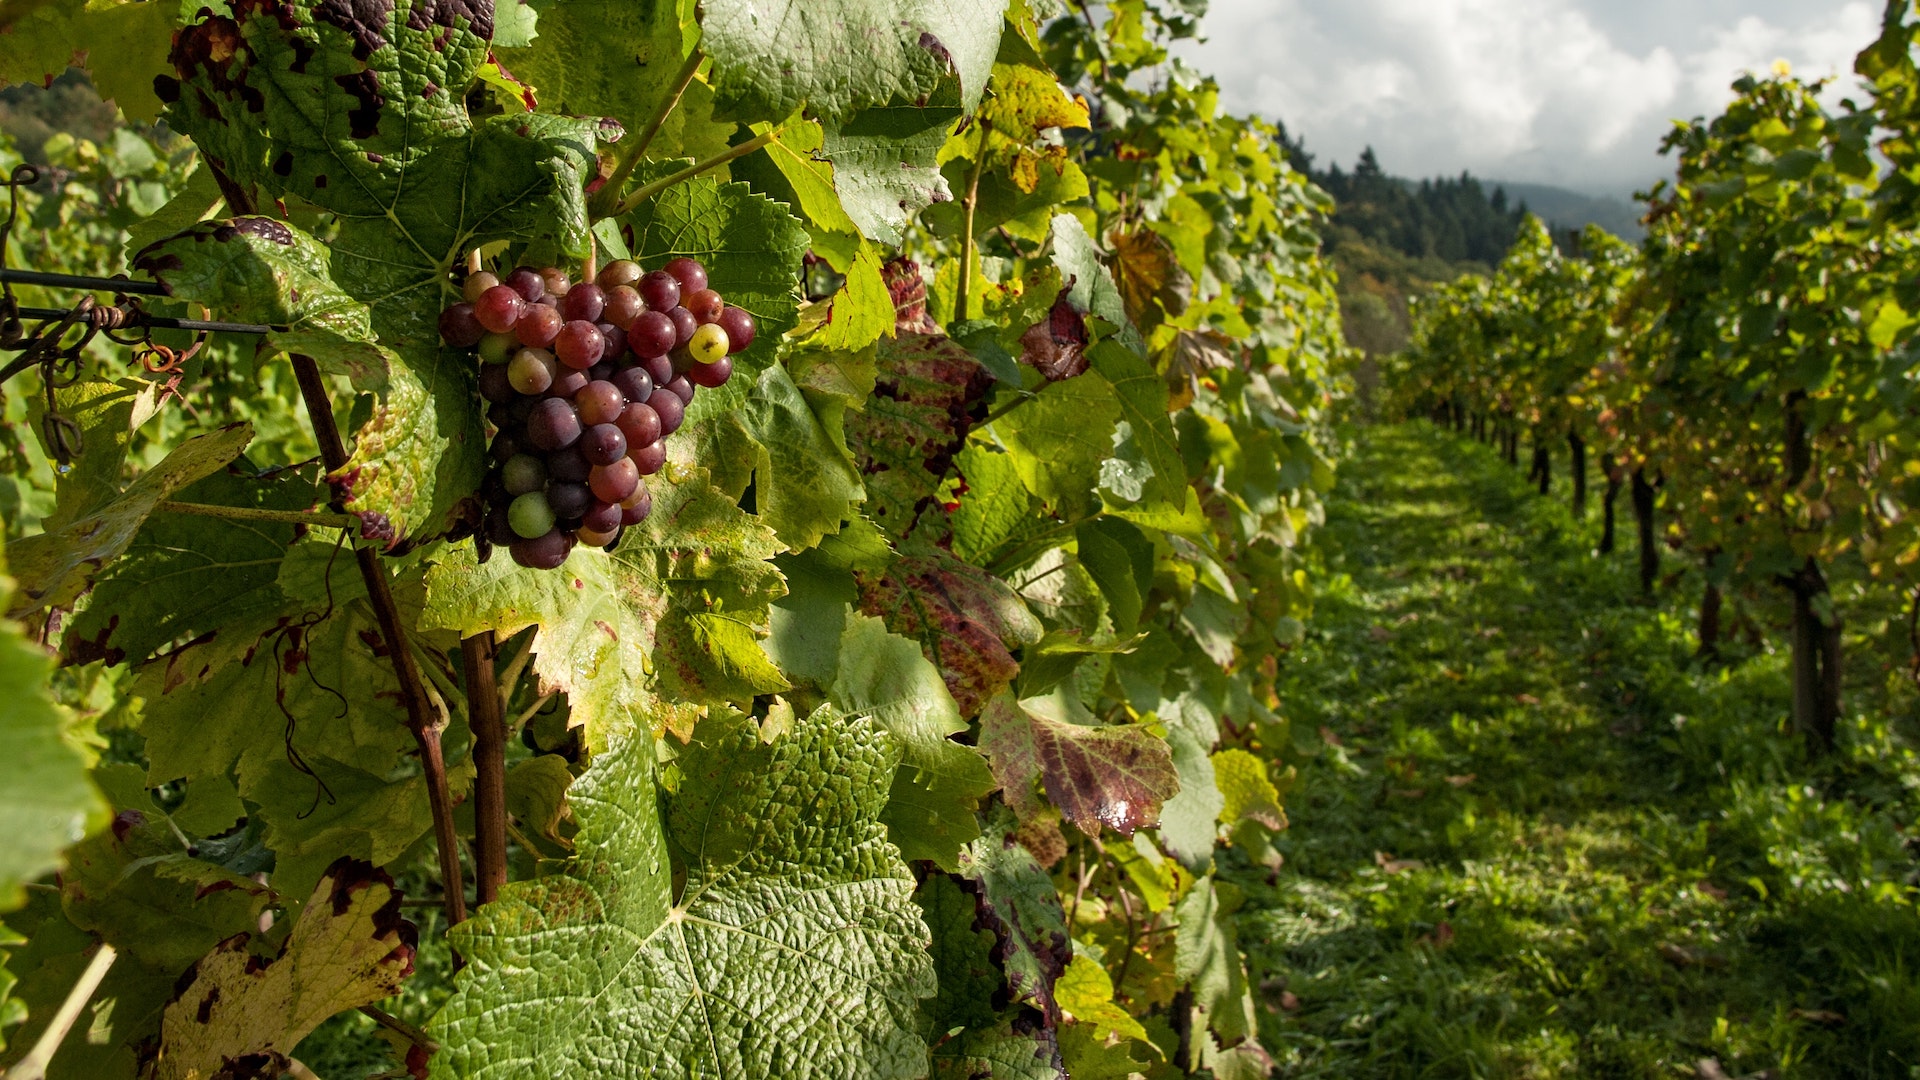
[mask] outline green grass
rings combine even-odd
[[[1291,794],[1282,871],[1236,871],[1249,896],[1240,931],[1265,1004],[1262,1037],[1287,1077],[1684,1077],[1714,1058],[1728,1076],[1920,1078],[1920,843],[1914,825],[1920,802],[1920,726],[1883,617],[1850,640],[1849,719],[1838,754],[1811,762],[1788,727],[1785,658],[1761,648],[1729,669],[1694,663],[1685,577],[1658,606],[1638,602],[1630,550],[1596,559],[1598,507],[1579,523],[1564,508],[1564,487],[1542,500],[1487,448],[1420,424],[1359,431],[1330,511],[1322,589],[1309,636],[1281,677],[1299,779]]]

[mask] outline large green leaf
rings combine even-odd
[[[977,408],[993,383],[983,368],[964,347],[941,335],[903,332],[896,338],[878,343],[878,374],[873,391],[861,411],[847,415],[845,425],[848,446],[859,462],[871,501],[870,514],[880,526],[896,537],[908,535],[921,512],[934,501],[954,456],[963,448]]]
[[[578,823],[578,857],[567,874],[508,884],[501,898],[454,931],[454,945],[468,961],[457,992],[431,1026],[440,1044],[432,1076],[473,1080],[524,1075],[530,1061],[555,1080],[613,1080],[659,1076],[918,1077],[925,1074],[928,1051],[918,1032],[918,1001],[935,993],[926,926],[911,898],[914,882],[878,820],[898,758],[888,738],[870,722],[821,708],[769,744],[739,715],[710,718],[680,757],[677,790],[656,803],[652,743],[643,735],[611,745],[568,794]]]
[[[600,747],[637,726],[688,731],[704,706],[730,701],[742,703],[787,685],[760,645],[767,632],[768,605],[786,591],[779,571],[767,560],[781,548],[772,531],[744,512],[701,473],[674,484],[661,475],[652,486],[654,510],[646,521],[627,530],[616,553],[580,548],[556,571],[529,571],[499,557],[481,565],[466,545],[449,550],[429,572],[423,625],[471,635],[489,629],[508,635],[536,625],[535,665],[543,690],[567,692],[573,724],[586,726],[589,746]]]
[[[833,165],[835,186],[846,213],[867,236],[884,245],[899,246],[905,227],[918,210],[952,200],[953,193],[938,164],[939,151],[962,112],[950,82],[931,98],[884,103],[825,125],[821,155]]]
[[[1111,386],[1095,373],[1045,385],[1033,400],[1020,404],[992,425],[993,432],[1007,450],[1021,483],[1050,509],[1070,518],[1081,518],[1099,480],[1102,462],[1112,455],[1114,427],[1122,411]]]
[[[1195,1005],[1205,1018],[1207,1025],[1230,1046],[1257,1033],[1254,1004],[1238,944],[1233,916],[1241,901],[1237,887],[1203,876],[1175,907],[1178,926],[1176,937],[1176,974],[1193,988]]]
[[[984,91],[1000,41],[1006,0],[970,3],[965,0],[849,0],[829,6],[797,0],[712,0],[702,5],[703,48],[713,59],[712,81],[721,113],[746,120],[780,120],[804,106],[814,116],[834,119],[897,100],[925,100],[948,75],[958,76],[964,109],[971,111]]]
[[[45,3],[8,4],[8,8],[27,8],[24,17],[12,22],[13,11],[0,13],[0,21],[6,22],[6,47],[0,50],[0,87],[17,83],[48,84],[75,64],[86,67],[101,98],[116,103],[130,120],[145,123],[154,120],[162,104],[154,94],[153,78],[169,71],[167,46],[183,5],[132,0],[55,0]]]
[[[62,851],[104,820],[105,808],[86,774],[86,760],[63,736],[67,719],[46,691],[55,666],[53,657],[28,641],[14,622],[0,618],[0,700],[8,703],[0,712],[0,812],[0,827],[10,838],[0,858],[0,910],[11,910],[23,903],[23,884],[59,867]],[[4,597],[11,586],[0,563],[0,597]]]

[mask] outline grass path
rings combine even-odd
[[[1266,1005],[1262,1034],[1286,1077],[1920,1077],[1920,855],[1915,718],[1854,720],[1834,761],[1809,763],[1785,728],[1787,694],[1782,657],[1760,655],[1728,671],[1693,665],[1686,613],[1637,603],[1628,552],[1596,560],[1597,521],[1575,523],[1557,500],[1540,500],[1489,450],[1422,424],[1361,431],[1330,511],[1326,588],[1282,688],[1299,778],[1290,795],[1283,870],[1236,872],[1247,897],[1240,930]]]

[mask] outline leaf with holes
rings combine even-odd
[[[898,759],[889,738],[870,722],[822,707],[770,744],[738,713],[710,718],[679,757],[677,791],[657,800],[652,774],[655,749],[645,735],[611,745],[570,790],[580,855],[566,873],[515,883],[452,934],[468,965],[431,1029],[441,1044],[431,1075],[442,1080],[524,1076],[528,1060],[559,1080],[704,1075],[907,1078],[924,1076],[927,1050],[918,1032],[919,1001],[935,993],[926,926],[913,900],[914,878],[888,841],[879,818]]]

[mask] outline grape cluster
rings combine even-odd
[[[732,355],[752,345],[757,327],[750,313],[724,303],[699,261],[680,257],[649,273],[631,260],[612,261],[589,279],[573,284],[563,270],[520,267],[502,278],[483,270],[468,273],[462,287],[465,299],[442,312],[438,329],[449,346],[475,349],[482,363],[479,384],[495,434],[490,449],[493,465],[482,491],[488,502],[483,533],[489,543],[508,547],[518,565],[546,570],[562,565],[577,542],[612,549],[623,528],[644,521],[652,506],[645,478],[661,470],[667,458],[661,441],[679,427],[698,387],[719,387],[732,376]]]

